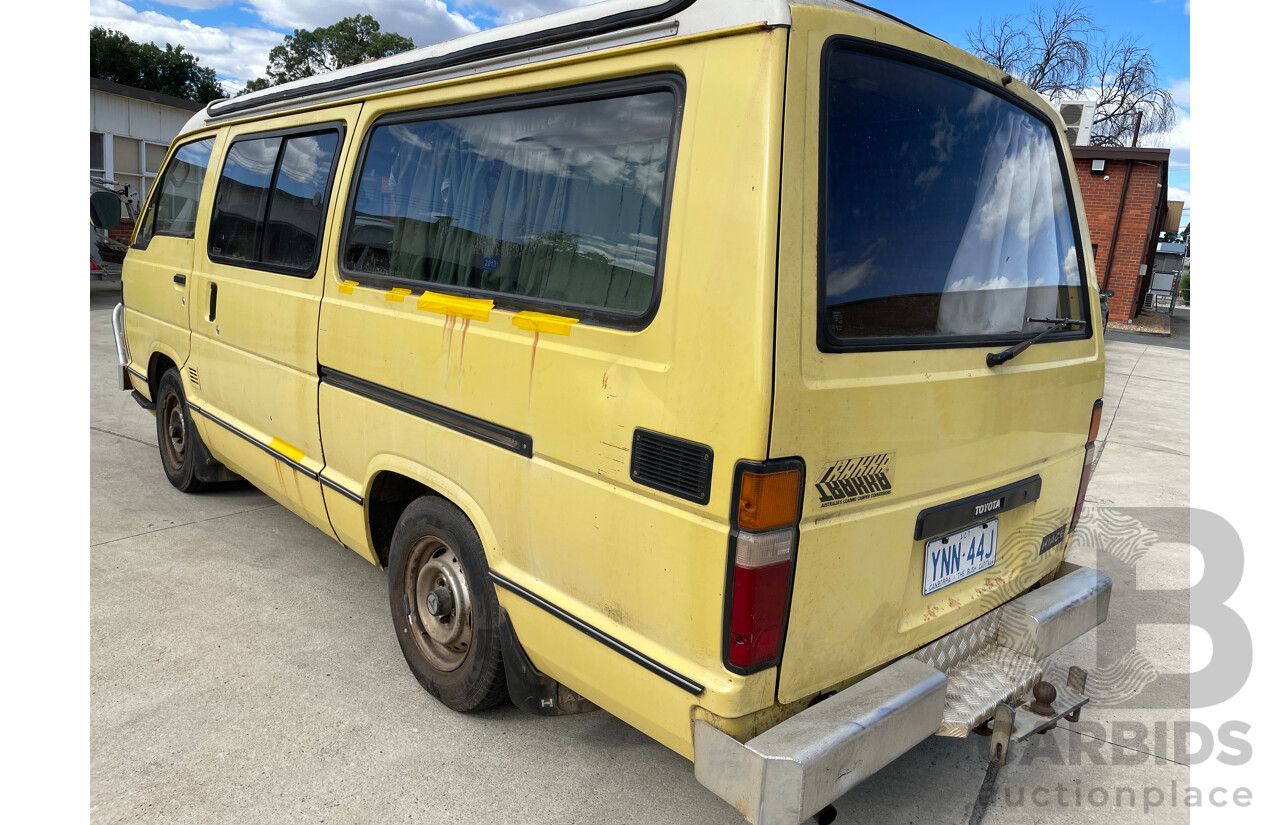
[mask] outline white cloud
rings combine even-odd
[[[589,4],[600,0],[458,0],[449,4],[462,11],[474,14],[478,7],[486,7],[494,9],[500,12],[496,23],[503,24],[519,21]]]
[[[268,52],[296,28],[325,27],[354,14],[371,14],[383,28],[412,38],[416,45],[423,46],[469,34],[496,23],[502,24],[588,4],[596,0],[397,0],[312,0],[302,3],[291,0],[161,0],[165,5],[193,10],[211,9],[238,2],[241,8],[259,16],[263,26],[200,26],[189,20],[155,11],[139,10],[123,0],[90,0],[90,23],[121,31],[134,40],[177,45],[199,58],[201,65],[214,68],[230,92],[237,90],[249,79],[265,76]],[[485,8],[497,11],[497,20],[485,16]]]
[[[297,28],[311,29],[330,25],[348,16],[367,13],[378,21],[383,31],[395,32],[412,38],[418,46],[444,41],[477,31],[478,26],[441,0],[311,0],[303,4],[293,0],[247,0],[244,6],[251,7],[266,24],[283,29],[288,33]],[[501,0],[493,5],[502,5]]]
[[[1184,203],[1182,217],[1184,223],[1189,221],[1191,210],[1191,192],[1187,189],[1183,189],[1178,187],[1170,186],[1168,193],[1168,201],[1179,201]]]
[[[952,282],[945,287],[946,292],[965,292],[986,290],[1007,289],[1026,286],[1022,283],[1015,283],[1007,276],[980,276],[969,275]]]
[[[224,28],[199,26],[188,20],[180,20],[152,11],[139,11],[119,0],[90,0],[90,23],[123,32],[135,41],[180,45],[200,60],[201,65],[213,68],[219,75],[241,80],[264,75],[269,50],[283,39],[284,33],[262,28],[230,27]]]
[[[875,260],[872,256],[855,265],[840,268],[828,275],[827,286],[828,294],[842,300],[859,287],[868,282],[878,273],[875,267]]]
[[[1191,116],[1189,110],[1179,108],[1173,128],[1165,132],[1148,134],[1141,137],[1140,144],[1144,146],[1166,148],[1170,149],[1170,171],[1189,171],[1191,160]]]
[[[1169,85],[1169,90],[1173,96],[1175,103],[1179,106],[1185,108],[1190,108],[1191,102],[1191,86],[1190,77],[1185,78],[1175,78]]]
[[[229,5],[235,0],[156,0],[160,5],[175,6],[191,10],[206,10]]]

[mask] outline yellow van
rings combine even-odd
[[[603,708],[690,759],[700,781],[756,823],[799,823],[927,736],[995,731],[1002,748],[1028,730],[1017,700],[1042,678],[1045,658],[1106,618],[1110,580],[1064,562],[1085,494],[1104,391],[1100,308],[1082,207],[1059,118],[1035,93],[985,63],[885,14],[842,0],[611,0],[212,104],[176,138],[131,242],[115,321],[124,388],[156,416],[163,471],[184,492],[240,476],[387,573],[392,625],[412,674],[448,707],[471,712],[505,700],[547,715]],[[1074,672],[1043,722],[1080,710],[1084,673]]]

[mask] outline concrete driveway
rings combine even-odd
[[[98,823],[320,822],[329,823],[742,823],[736,811],[696,783],[691,764],[603,712],[549,720],[528,716],[508,706],[470,717],[449,712],[421,689],[408,671],[389,627],[384,574],[246,485],[204,495],[182,495],[168,485],[158,461],[154,419],[117,388],[109,310],[119,299],[119,284],[91,283],[91,822]],[[1055,660],[1088,665],[1105,693],[1078,724],[1053,731],[1012,755],[986,804],[973,811],[986,769],[986,739],[930,739],[837,802],[840,823],[954,823],[1187,821],[1187,807],[1151,806],[1148,788],[1186,787],[1189,769],[1172,746],[1174,722],[1187,718],[1188,631],[1184,625],[1150,626],[1153,604],[1164,621],[1186,612],[1188,579],[1189,353],[1140,343],[1117,343],[1108,348],[1107,413],[1101,462],[1091,488],[1089,522],[1103,527],[1077,545],[1072,558],[1104,567],[1116,580],[1109,635],[1089,634]],[[1137,550],[1109,551],[1113,536]]]

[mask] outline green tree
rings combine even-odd
[[[1077,0],[1056,0],[1051,9],[1037,4],[1026,16],[1011,16],[979,22],[977,28],[966,32],[970,52],[1009,73],[1049,99],[1080,98],[1094,100],[1097,104],[1090,141],[1092,145],[1125,146],[1131,145],[1141,117],[1141,135],[1167,131],[1176,122],[1176,107],[1171,93],[1159,85],[1157,64],[1149,49],[1133,36],[1106,37],[1094,24],[1088,9]]]
[[[379,22],[369,15],[359,15],[346,18],[332,25],[311,30],[297,29],[269,53],[267,79],[271,86],[323,73],[398,53],[414,47],[412,39],[393,32],[382,32]]]
[[[184,50],[182,46],[166,44],[163,50],[154,44],[134,42],[123,33],[95,25],[90,31],[90,77],[116,82],[144,90],[200,102],[209,102],[226,96],[214,69],[200,66],[197,58]]]
[[[271,86],[271,82],[265,78],[255,78],[248,81],[243,89],[237,93],[237,97],[248,93],[268,88]]]

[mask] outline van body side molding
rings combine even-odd
[[[704,686],[680,674],[541,597],[495,572],[490,571],[490,576],[496,584],[528,601],[635,663],[695,696],[703,692]]]
[[[533,457],[533,441],[531,436],[441,405],[421,399],[337,370],[320,367],[321,382],[380,403],[398,410],[432,422],[527,457]]]
[[[193,411],[210,421],[224,428],[294,469],[301,473],[308,478],[314,480],[318,478],[318,473],[312,470],[270,445],[260,441],[247,433],[198,406],[187,401],[187,406]]]
[[[362,496],[358,493],[349,490],[321,474],[318,479],[322,485],[326,486],[357,504],[362,506],[364,501]]]

